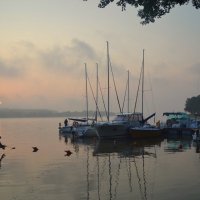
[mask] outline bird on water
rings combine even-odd
[[[0,142],[0,148],[5,149],[6,145],[5,145]]]
[[[65,150],[66,154],[65,156],[69,156],[73,153],[69,150]]]
[[[31,147],[33,148],[33,152],[37,152],[39,149],[36,147]]]

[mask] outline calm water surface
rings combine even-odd
[[[6,150],[0,149],[0,157],[2,158],[0,164],[0,198],[4,200],[79,200],[101,200],[129,199],[142,200],[152,199],[157,200],[167,200],[171,199],[192,200],[200,199],[200,156],[197,145],[190,139],[158,139],[149,141],[119,140],[99,141],[94,139],[90,140],[75,140],[59,135],[58,130],[58,123],[63,122],[63,118],[32,118],[30,119],[0,119],[0,128],[1,142],[7,145]],[[39,152],[32,152],[32,146],[38,146]],[[73,153],[68,157],[64,150],[69,150]]]

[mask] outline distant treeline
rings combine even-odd
[[[37,117],[85,117],[86,115],[86,111],[70,111],[60,112],[52,110],[42,109],[17,109],[1,108],[0,111],[0,118],[20,118]],[[88,113],[90,117],[94,117],[94,115],[95,111],[89,111]],[[101,112],[101,115],[104,116],[105,116],[105,112]],[[115,113],[109,113],[112,115]]]

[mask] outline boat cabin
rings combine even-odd
[[[142,115],[142,113],[122,113],[124,114],[120,114],[116,115],[114,119],[113,118],[113,122],[120,122],[125,121],[123,122],[132,121],[139,121],[141,122],[143,120]]]
[[[166,116],[167,117],[166,119],[165,126],[171,128],[190,128],[191,122],[191,120],[188,114],[183,112],[166,112],[162,114],[164,115],[162,116]]]

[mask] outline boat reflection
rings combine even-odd
[[[85,194],[87,199],[108,199],[112,200],[116,199],[120,199],[125,196],[128,199],[133,199],[144,200],[151,199],[155,192],[155,187],[159,178],[156,174],[160,172],[159,165],[159,161],[158,157],[161,157],[167,153],[174,153],[172,154],[188,151],[194,149],[196,153],[199,153],[199,148],[198,144],[193,142],[191,138],[164,138],[142,139],[133,140],[127,139],[112,139],[106,140],[92,139],[68,138],[67,145],[73,145],[75,149],[80,149],[76,152],[79,152],[83,161],[84,165],[83,169],[84,173],[85,186],[83,185],[85,189]]]
[[[140,156],[143,154],[149,155],[152,154],[145,150],[145,148],[151,147],[156,146],[154,145],[160,146],[162,141],[165,140],[162,138],[156,138],[152,139],[146,139],[132,140],[128,139],[112,140],[98,140],[97,144],[95,147],[93,154],[94,156],[96,155],[107,154],[116,153],[120,155],[121,156],[131,157],[134,156]]]
[[[72,143],[75,149],[77,153],[78,152],[79,146],[82,145],[90,146],[93,151],[93,156],[99,155],[100,156],[107,156],[110,154],[115,154],[119,156],[126,157],[130,157],[139,156],[143,155],[156,156],[156,154],[148,151],[151,150],[157,146],[161,146],[161,143],[164,142],[163,147],[164,145],[164,151],[167,152],[172,153],[181,152],[189,150],[192,146],[196,148],[196,153],[200,153],[200,143],[194,142],[191,137],[167,137],[165,138],[161,137],[149,139],[138,139],[130,140],[130,138],[112,139],[102,139],[100,140],[96,138],[73,138],[72,136],[68,135],[60,135],[59,138],[64,140],[66,144],[70,141],[71,145]]]
[[[85,173],[86,186],[85,187],[86,191],[87,199],[120,199],[120,196],[126,195],[127,199],[150,199],[153,191],[152,191],[156,168],[155,163],[157,157],[156,152],[156,147],[160,148],[163,138],[157,138],[145,140],[116,139],[110,140],[80,139],[80,138],[73,140],[73,138],[68,138],[68,144],[70,139],[72,144],[80,149],[84,150],[85,161],[84,161],[86,170]]]
[[[192,144],[192,140],[191,138],[185,139],[187,138],[182,139],[184,138],[180,139],[166,139],[166,144],[165,149],[164,147],[165,152],[175,153],[177,152],[181,152],[191,149]]]
[[[75,152],[78,153],[80,148],[85,147],[83,148],[87,147],[91,147],[91,149],[94,149],[94,146],[96,146],[97,140],[97,138],[81,138],[73,137],[73,135],[69,134],[59,134],[59,139],[60,141],[64,140],[65,144],[68,145],[72,145],[74,149]]]
[[[151,177],[153,177],[152,173],[155,173],[155,166],[152,166],[152,159],[148,159],[151,158],[156,159],[156,146],[160,147],[163,140],[162,138],[156,138],[149,140],[126,140],[128,139],[120,140],[99,140],[96,145],[94,150],[93,155],[98,161],[98,170],[99,168],[98,174],[102,174],[101,170],[105,170],[107,165],[107,169],[108,181],[107,185],[109,188],[109,199],[116,199],[117,194],[121,192],[123,193],[126,191],[127,195],[134,199],[149,199],[152,193],[151,186],[148,182],[153,182]],[[151,173],[147,177],[147,171]],[[126,186],[122,188],[122,182]],[[104,164],[100,161],[104,160]],[[98,193],[102,195],[102,191]]]

